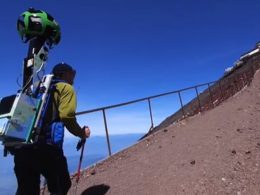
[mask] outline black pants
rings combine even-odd
[[[69,172],[68,170],[66,157],[63,155],[63,151],[52,146],[48,145],[36,145],[25,148],[16,149],[14,156],[14,161],[15,165],[14,169],[17,179],[18,187],[16,195],[39,195],[40,191],[40,175],[42,175],[46,178],[48,188],[51,194],[63,195],[67,194],[68,191],[71,186],[71,182]]]

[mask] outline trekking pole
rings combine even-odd
[[[77,146],[77,150],[79,150],[81,147],[81,153],[78,167],[76,180],[77,184],[80,178],[81,163],[82,164],[84,150],[86,139],[82,139],[78,142]]]
[[[85,139],[81,139],[78,143],[76,149],[77,147],[77,151],[80,150],[81,147],[81,152],[78,168],[76,178],[76,184],[74,194],[76,195],[77,193],[77,188],[80,177],[81,164],[82,164],[84,150],[86,139],[84,138]]]

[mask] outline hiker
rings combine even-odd
[[[86,127],[81,128],[77,122],[75,115],[76,105],[76,95],[72,86],[76,72],[71,66],[65,63],[60,63],[53,67],[52,72],[54,76],[54,83],[51,88],[50,100],[43,119],[43,125],[37,142],[33,144],[23,146],[14,150],[14,161],[15,165],[14,169],[17,179],[18,187],[16,195],[36,195],[40,193],[40,177],[41,173],[45,177],[49,191],[52,194],[66,195],[71,185],[70,174],[69,174],[66,157],[64,156],[62,147],[64,134],[64,125],[70,133],[83,139],[90,137],[90,129]]]

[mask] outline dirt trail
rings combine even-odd
[[[194,194],[211,194],[260,195],[260,189],[260,117],[260,72],[258,71],[250,85],[217,107],[209,111],[184,120],[180,122],[176,125],[165,128],[148,137],[136,145],[112,157],[92,168],[85,171],[78,185],[77,194],[99,195],[103,194],[112,195],[153,195]],[[68,194],[74,194],[75,190],[75,186],[73,186]]]

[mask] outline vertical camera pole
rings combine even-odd
[[[28,88],[32,84],[33,80],[32,80],[34,65],[34,57],[40,50],[45,43],[46,39],[41,37],[36,37],[31,40],[30,39],[29,46],[27,56],[24,60],[23,71],[23,88],[24,90]]]

